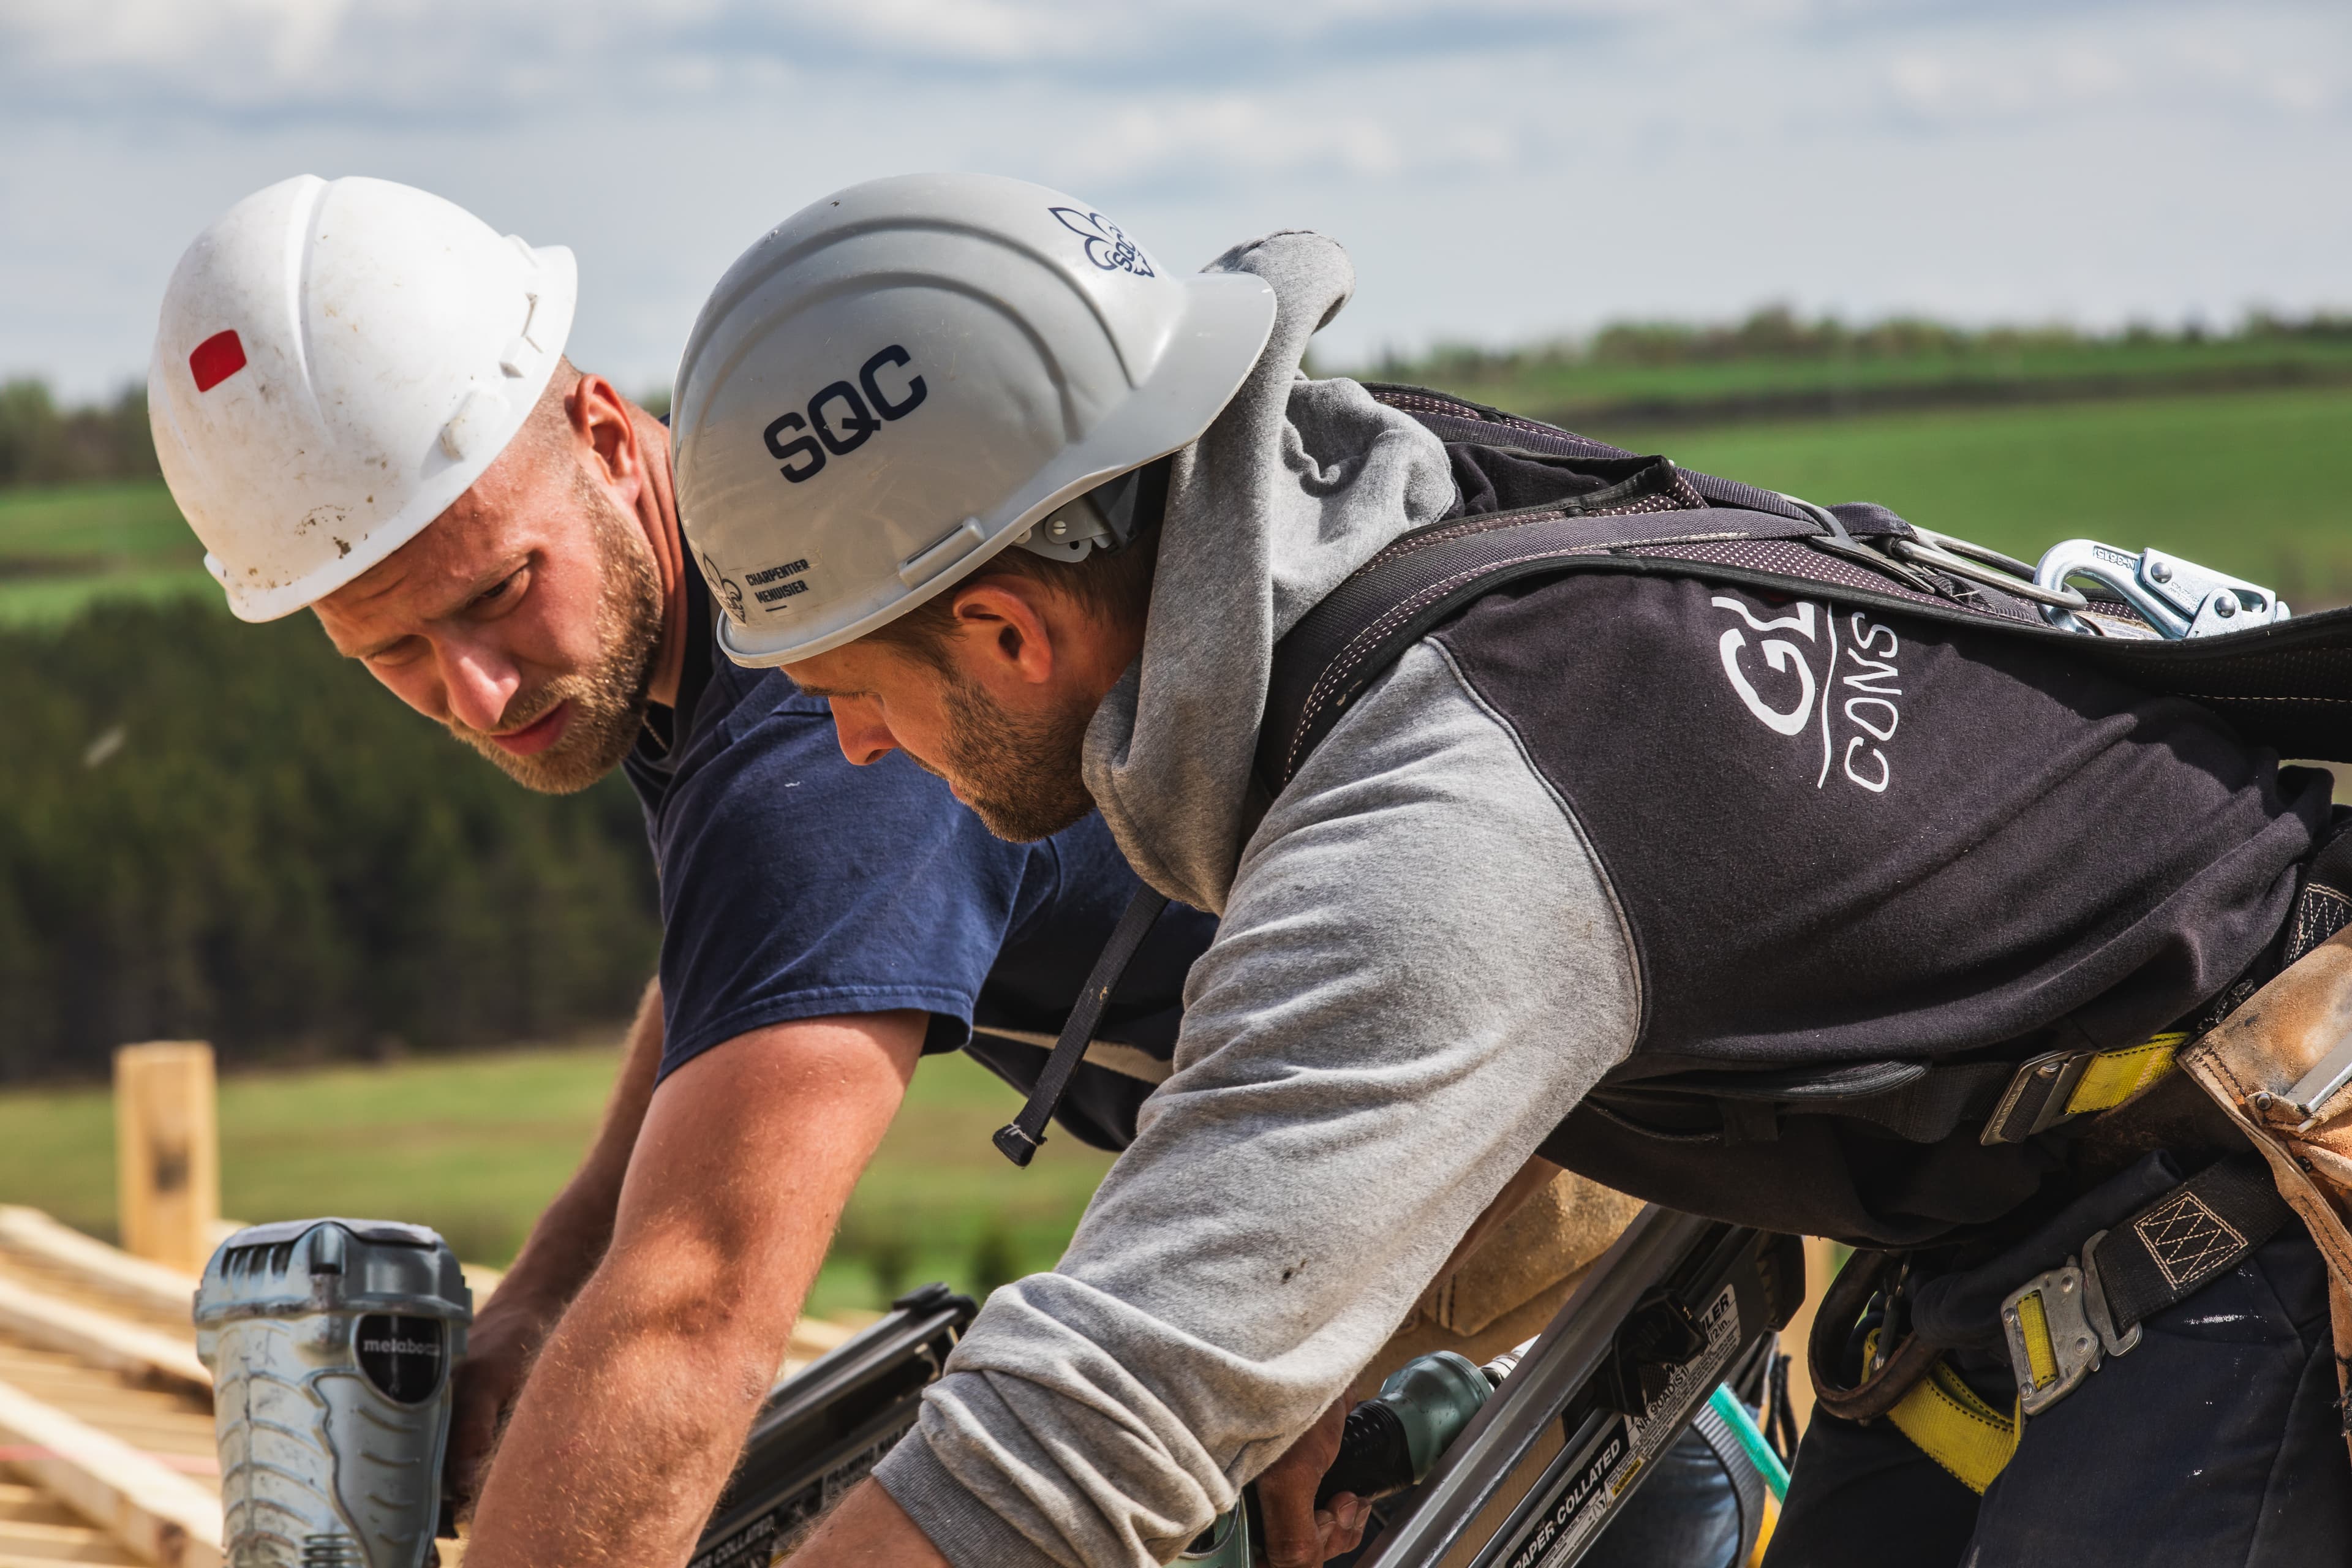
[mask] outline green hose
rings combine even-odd
[[[1775,1500],[1785,1500],[1789,1481],[1788,1471],[1757,1425],[1754,1417],[1727,1385],[1718,1384],[1709,1397],[1709,1406],[1727,1426],[1761,1475]]]

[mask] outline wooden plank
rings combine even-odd
[[[128,1445],[5,1382],[0,1382],[0,1436],[43,1452],[11,1461],[16,1469],[157,1568],[219,1568],[223,1563],[219,1500],[200,1486]]]
[[[79,1522],[58,1502],[32,1486],[11,1482],[0,1482],[0,1520],[15,1521],[66,1524]]]
[[[197,1275],[135,1257],[54,1220],[41,1211],[17,1205],[0,1205],[0,1247],[16,1251],[65,1273],[97,1292],[134,1301],[146,1310],[169,1314],[179,1321],[190,1321]]]
[[[10,1554],[45,1562],[121,1562],[125,1552],[103,1531],[87,1525],[0,1521],[0,1561]]]
[[[191,1273],[202,1270],[214,1245],[213,1229],[220,1218],[216,1097],[212,1048],[203,1042],[172,1041],[122,1047],[114,1053],[114,1074],[120,1228],[125,1251]]]
[[[208,1394],[213,1383],[188,1340],[47,1299],[5,1278],[0,1278],[0,1329],[44,1348],[67,1352],[121,1374],[176,1389]]]

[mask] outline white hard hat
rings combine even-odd
[[[381,180],[300,175],[246,197],[199,236],[180,259],[165,292],[149,379],[149,411],[161,469],[238,617],[259,622],[289,614],[345,584],[417,534],[480,477],[523,424],[558,363],[574,316],[577,270],[571,251],[500,236],[464,209],[421,190]]]
[[[1272,329],[1276,300],[1264,280],[1240,273],[1173,276],[1091,205],[1045,187],[991,175],[907,175],[856,185],[805,207],[760,240],[729,269],[704,307],[684,351],[674,390],[674,457],[681,524],[727,616],[719,632],[737,663],[768,666],[807,658],[862,636],[962,578],[1085,490],[1189,444],[1204,430],[1248,375]]]

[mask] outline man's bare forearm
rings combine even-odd
[[[609,1245],[623,1184],[654,1087],[664,1045],[662,994],[657,980],[648,984],[626,1037],[623,1061],[595,1139],[578,1170],[541,1216],[499,1290],[516,1290],[558,1312],[589,1278]]]
[[[664,1036],[658,982],[649,984],[627,1037],[622,1064],[599,1133],[575,1175],[535,1224],[528,1243],[495,1294],[479,1307],[467,1358],[458,1367],[457,1408],[450,1438],[448,1482],[463,1510],[470,1512],[479,1477],[494,1447],[500,1420],[521,1387],[527,1370],[563,1310],[603,1257],[609,1244],[619,1194],[661,1058]]]
[[[888,1123],[921,1047],[923,1016],[895,1014],[775,1026],[700,1056],[665,1082],[646,1112],[604,1257],[547,1342],[491,1464],[468,1545],[468,1568],[520,1568],[524,1564],[654,1568],[684,1563],[734,1462],[853,1184]]]

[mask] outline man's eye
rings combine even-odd
[[[408,637],[367,657],[364,662],[376,668],[394,668],[412,662],[423,652],[422,639]]]
[[[519,592],[524,577],[524,570],[520,570],[482,592],[474,602],[478,605],[489,605],[501,603],[514,596]]]

